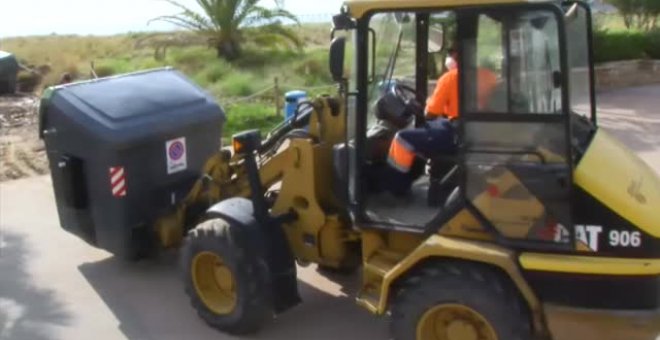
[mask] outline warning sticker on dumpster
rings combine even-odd
[[[167,171],[168,174],[176,173],[187,169],[187,159],[186,144],[185,137],[175,139],[166,142]]]
[[[109,174],[111,187],[111,191],[113,196],[118,198],[125,197],[127,194],[126,176],[124,167],[120,166],[114,167],[109,167]]]

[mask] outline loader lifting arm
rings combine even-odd
[[[261,180],[260,186],[267,190],[281,180],[285,169],[291,164],[293,156],[289,148],[282,147],[287,140],[294,137],[310,138],[317,141],[322,133],[320,126],[316,129],[312,128],[307,131],[300,128],[310,124],[310,121],[318,121],[318,112],[323,111],[326,106],[332,106],[335,111],[337,104],[328,98],[324,97],[311,102],[302,102],[297,109],[297,114],[291,119],[285,121],[268,133],[265,139],[256,145],[251,145],[254,151],[250,153],[238,152],[229,148],[224,147],[207,160],[200,176],[184,199],[174,207],[173,211],[159,218],[153,226],[161,247],[175,247],[179,245],[186,231],[201,221],[209,207],[216,203],[232,197],[239,197],[250,198],[251,190],[250,178],[246,165],[246,160],[254,155],[256,169]]]

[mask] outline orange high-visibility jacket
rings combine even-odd
[[[427,101],[426,112],[431,117],[443,115],[450,119],[458,117],[458,69],[452,69],[445,73],[439,78],[434,91]],[[492,71],[481,68],[478,71],[478,99],[480,108],[483,108],[487,103],[491,93],[497,82],[497,77]]]

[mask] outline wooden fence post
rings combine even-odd
[[[274,93],[275,97],[276,113],[277,116],[282,116],[282,112],[281,97],[279,86],[279,81],[278,77],[275,77],[274,82]]]

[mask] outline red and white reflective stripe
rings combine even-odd
[[[112,193],[114,197],[125,197],[127,193],[126,180],[124,167],[110,167],[109,172],[110,176],[110,180]]]

